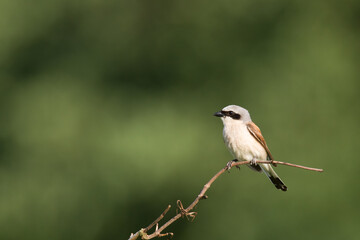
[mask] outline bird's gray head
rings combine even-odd
[[[237,122],[237,121],[246,123],[251,121],[251,118],[249,113],[246,109],[236,105],[230,105],[225,107],[220,111],[215,113],[214,116],[221,117],[221,118],[225,125],[226,122]]]

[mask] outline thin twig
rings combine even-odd
[[[313,168],[299,165],[285,162],[277,161],[271,161],[270,163],[285,165],[299,168],[312,171],[323,172],[323,169]],[[269,163],[269,161],[257,161],[257,163]],[[235,166],[238,164],[236,163],[233,165]]]
[[[168,207],[155,221],[146,228],[138,231],[137,233],[130,236],[129,240],[136,240],[140,235],[142,239],[151,239],[155,237],[169,236],[173,236],[173,233],[162,233],[167,227],[177,220],[183,216],[189,217],[193,220],[197,213],[195,212],[190,212],[198,203],[202,199],[207,199],[206,192],[211,186],[214,181],[223,173],[228,170],[228,167],[226,166],[217,173],[206,183],[201,191],[192,203],[185,209],[184,209],[180,200],[178,200],[178,207],[181,212],[177,214],[169,220],[159,228],[156,229],[152,234],[148,235],[145,233],[161,220],[170,208],[170,204]],[[277,164],[295,167],[307,170],[319,172],[323,172],[323,169],[312,168],[304,166],[283,162],[276,161],[256,161],[256,163],[271,164]],[[247,164],[251,164],[251,161],[241,161],[237,162],[232,162],[231,167]]]
[[[171,205],[168,205],[168,206],[158,218],[146,228],[145,228],[144,232],[146,233],[147,232],[154,226],[164,217],[171,207]]]

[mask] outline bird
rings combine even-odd
[[[235,159],[227,163],[227,169],[230,169],[233,161],[250,161],[249,167],[258,172],[264,172],[277,189],[284,191],[287,191],[287,187],[274,170],[270,164],[258,163],[256,161],[267,161],[265,160],[273,161],[273,157],[259,128],[251,119],[250,115],[247,109],[236,105],[230,105],[225,107],[221,111],[215,112],[213,116],[220,117],[224,125],[223,132],[223,137],[225,144],[230,152],[235,158]]]

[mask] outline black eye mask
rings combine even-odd
[[[235,120],[237,120],[241,119],[241,118],[240,114],[238,114],[232,111],[221,111],[222,114],[226,116],[230,117]]]

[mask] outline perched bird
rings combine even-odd
[[[215,113],[213,116],[220,117],[224,125],[223,134],[224,142],[231,153],[236,159],[234,161],[251,161],[250,168],[259,172],[263,171],[277,189],[281,189],[283,191],[287,191],[287,187],[285,185],[276,173],[270,164],[256,163],[259,161],[273,160],[273,158],[262,134],[259,128],[252,121],[249,112],[245,109],[236,105],[230,105],[225,107],[220,111]],[[232,161],[231,161],[227,164],[230,169]]]

